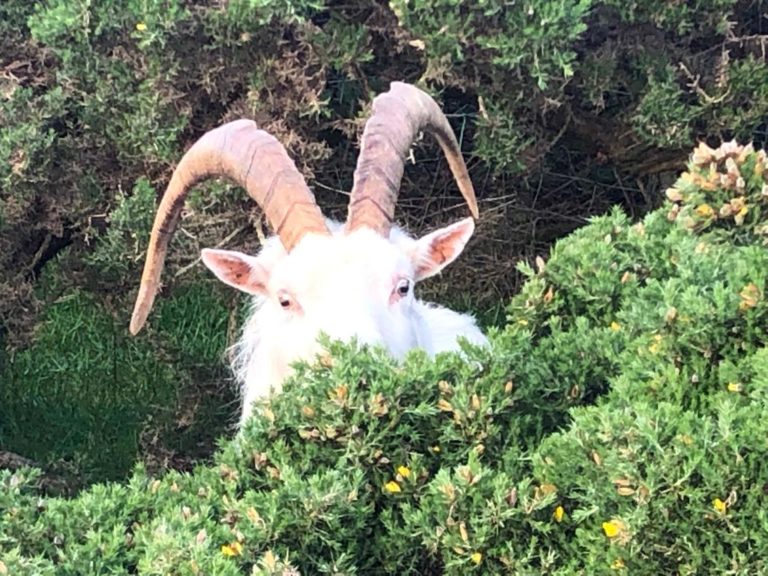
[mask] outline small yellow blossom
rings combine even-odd
[[[470,559],[477,565],[481,564],[482,558],[482,554],[479,552],[475,552],[471,554]]]
[[[148,28],[147,27],[146,23],[142,22],[138,22],[135,27],[137,31],[142,32],[146,30]]]
[[[434,446],[432,446],[431,449],[433,453],[439,453],[441,450],[440,446],[436,445]]]
[[[384,490],[392,494],[401,492],[401,489],[398,483],[394,481],[388,481],[384,486]]]
[[[727,507],[726,503],[719,498],[716,498],[712,501],[713,507],[717,512],[721,514],[725,514],[726,512]]]
[[[560,505],[555,508],[553,515],[554,519],[559,523],[560,521],[561,523],[564,516],[564,508]]]
[[[409,468],[401,465],[397,469],[397,473],[404,478],[408,478],[409,477],[411,472]]]
[[[621,558],[617,558],[611,565],[611,568],[615,570],[619,570],[625,568],[625,564],[623,560]]]
[[[621,520],[613,519],[613,520],[602,523],[602,528],[605,534],[609,538],[614,538],[620,535],[625,528],[625,524]]]
[[[729,382],[727,385],[728,392],[737,393],[742,391],[742,385],[739,383],[733,382]]]
[[[221,551],[223,555],[228,557],[239,556],[242,552],[242,546],[240,542],[235,541],[230,544],[226,544],[221,546]]]
[[[621,329],[621,325],[618,322],[614,321],[610,323],[610,329],[613,331],[618,331]]]
[[[734,222],[739,226],[743,224],[746,216],[748,212],[749,208],[746,204],[740,209],[734,217]]]
[[[710,205],[705,203],[698,206],[695,210],[697,215],[703,218],[710,218],[715,215],[715,211]]]
[[[523,326],[527,326],[528,325],[528,321],[525,319],[520,319],[519,321],[518,319],[518,324]]]

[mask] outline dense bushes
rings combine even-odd
[[[3,473],[0,496],[2,572],[56,574],[135,571],[148,574],[440,573],[599,574],[757,574],[767,570],[768,534],[763,502],[768,484],[768,379],[766,277],[768,258],[763,242],[766,155],[729,144],[715,151],[699,146],[687,171],[667,194],[674,200],[635,224],[617,209],[557,243],[548,261],[525,271],[529,280],[509,305],[506,326],[494,332],[492,351],[466,349],[469,363],[449,354],[433,363],[417,352],[400,368],[375,351],[329,344],[333,354],[318,366],[305,367],[284,393],[260,407],[240,438],[223,445],[214,465],[154,478],[138,468],[127,484],[96,485],[72,500],[37,497],[34,472]],[[753,218],[734,220],[721,209],[724,196],[730,204],[744,202]],[[710,224],[690,226],[688,208]]]
[[[184,465],[206,450],[235,412],[222,358],[242,302],[216,287],[194,264],[201,247],[224,245],[255,251],[261,220],[241,191],[221,183],[206,184],[191,200],[171,251],[160,310],[136,342],[128,338],[126,329],[155,202],[183,150],[204,131],[234,117],[249,116],[283,140],[330,214],[342,216],[354,166],[358,134],[372,97],[394,80],[415,81],[438,97],[461,140],[480,199],[482,220],[465,256],[423,290],[440,301],[487,315],[487,324],[498,324],[493,311],[520,287],[517,260],[533,261],[558,238],[619,202],[635,217],[661,202],[666,181],[676,175],[696,137],[764,138],[768,100],[761,3],[719,0],[631,2],[530,0],[523,4],[492,0],[474,3],[440,0],[334,3],[317,0],[241,0],[225,2],[183,2],[176,0],[53,0],[37,3],[9,0],[0,5],[0,373],[0,450],[11,450],[73,472],[87,481],[124,476],[138,452],[147,463]],[[458,215],[458,193],[435,145],[427,139],[416,146],[404,180],[398,219],[416,231],[438,225]],[[616,300],[634,287],[606,283],[599,293]],[[553,354],[548,362],[558,375],[575,368]],[[612,360],[589,368],[608,371]],[[573,345],[589,346],[577,334]],[[597,259],[602,247],[588,246]]]

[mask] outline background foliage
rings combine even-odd
[[[12,0],[0,4],[0,354],[0,447],[32,458],[49,469],[84,482],[126,476],[138,454],[152,471],[169,466],[184,469],[211,452],[215,437],[228,432],[237,408],[226,370],[224,350],[235,332],[242,302],[194,265],[202,246],[227,246],[257,251],[260,214],[237,189],[221,182],[203,185],[189,203],[170,254],[163,294],[146,332],[132,340],[126,330],[156,200],[181,154],[203,131],[240,116],[252,118],[283,141],[330,215],[343,217],[362,125],[372,97],[395,79],[418,83],[440,100],[460,138],[480,199],[482,218],[475,241],[443,278],[424,287],[424,295],[480,314],[486,327],[505,323],[499,305],[522,288],[516,262],[533,262],[554,241],[619,202],[634,219],[657,206],[698,138],[765,141],[768,86],[762,0],[699,0],[695,2],[533,1],[524,2],[429,0],[342,3],[317,0],[233,0],[225,3],[170,0],[51,0],[35,3]],[[415,163],[407,167],[398,218],[414,231],[424,231],[465,213],[437,146],[427,140],[414,147]],[[545,368],[564,378],[580,368],[551,351]],[[544,431],[556,422],[545,411],[535,417]],[[616,299],[618,287],[606,283],[604,295]],[[604,360],[589,370],[607,370],[616,360]]]

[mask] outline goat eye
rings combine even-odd
[[[292,301],[290,297],[284,293],[279,293],[277,297],[280,304],[283,309],[289,309],[292,305]]]
[[[397,294],[401,297],[406,297],[409,293],[411,284],[410,280],[406,279],[401,279],[398,283],[396,289]]]

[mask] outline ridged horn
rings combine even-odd
[[[262,208],[268,221],[287,251],[291,251],[303,236],[310,232],[323,235],[330,234],[322,213],[304,179],[280,142],[267,132],[259,129],[253,121],[241,119],[223,125],[206,133],[185,153],[174,172],[156,213],[139,290],[130,324],[130,332],[135,335],[143,326],[153,305],[169,242],[175,229],[189,189],[197,183],[211,177],[222,176],[227,177],[243,188]]]
[[[474,218],[479,218],[476,196],[456,138],[445,115],[431,96],[412,85],[400,82],[392,82],[388,92],[380,94],[373,101],[371,115],[365,125],[361,141],[361,148],[353,178],[353,186],[350,196],[346,230],[350,231],[362,227],[368,227],[387,237],[393,221],[397,197],[404,169],[406,155],[419,132],[423,130],[434,135],[441,147],[460,190],[467,203]]]

